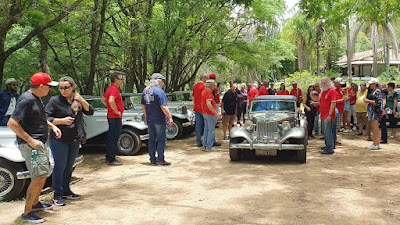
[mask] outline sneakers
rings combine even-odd
[[[218,150],[217,149],[212,147],[213,148],[206,148],[205,152],[206,151],[211,152],[217,152]]]
[[[43,223],[44,221],[45,220],[37,216],[32,212],[30,212],[26,215],[22,214],[21,219],[22,217],[22,221],[26,222],[30,222],[36,224]]]
[[[117,160],[112,161],[114,162],[108,162],[108,165],[122,165],[122,163]]]
[[[171,163],[164,160],[161,162],[157,163],[157,166],[167,166],[171,165]]]
[[[356,126],[353,126],[352,130],[355,130],[353,131],[357,130],[357,127]]]
[[[342,132],[347,133],[351,133],[353,131],[349,129],[346,129]]]
[[[32,206],[32,212],[36,211],[45,210],[49,210],[53,209],[53,205],[51,204],[44,203],[40,201],[36,204],[37,205]]]
[[[373,145],[373,144],[369,146],[368,145],[367,149],[372,150],[379,150],[380,146],[378,145]]]
[[[63,194],[62,197],[69,200],[77,200],[81,198],[81,196],[76,194],[71,191],[67,191],[69,192]]]
[[[224,136],[224,140],[229,140],[228,136]]]
[[[65,206],[66,204],[66,203],[63,197],[61,196],[63,195],[54,195],[53,200],[54,204],[58,206]]]

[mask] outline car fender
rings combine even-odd
[[[305,136],[305,131],[303,127],[295,127],[291,129],[288,132],[283,135],[279,141],[281,143],[282,143],[288,139],[291,138],[299,139],[303,139]]]
[[[148,126],[143,122],[129,121],[123,121],[122,124],[122,126],[127,126],[131,127],[135,129],[142,130],[147,130]]]
[[[247,140],[250,144],[252,142],[251,133],[249,131],[242,127],[232,127],[229,133],[230,138],[243,138]]]
[[[16,145],[15,146],[14,142],[9,143],[11,144],[0,144],[0,157],[8,160],[14,162],[24,162],[25,160],[22,156],[20,151]]]
[[[178,118],[182,120],[188,119],[188,116],[186,114],[176,113],[171,113],[171,116],[174,117]]]

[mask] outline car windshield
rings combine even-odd
[[[295,112],[296,106],[295,107],[295,102],[279,101],[253,101],[251,111],[254,112],[260,112],[272,110],[278,111],[291,112]]]

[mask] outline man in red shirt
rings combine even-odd
[[[318,105],[316,108],[317,111],[316,114],[314,121],[314,130],[316,135],[320,134],[319,133],[319,121],[320,109]],[[316,92],[320,95],[321,93],[321,91],[319,83],[315,83],[314,88]],[[321,126],[321,133],[323,133],[323,130]]]
[[[192,92],[194,106],[193,110],[195,115],[195,122],[196,138],[197,146],[199,147],[203,146],[202,142],[202,138],[204,130],[204,121],[201,104],[201,93],[205,88],[205,83],[208,79],[208,75],[204,74],[200,75],[200,81],[194,85],[193,90],[193,94]]]
[[[202,91],[201,96],[202,109],[204,120],[204,134],[203,147],[204,147],[203,151],[217,151],[213,148],[215,137],[215,125],[217,121],[217,119],[221,117],[220,116],[217,112],[216,108],[216,104],[212,90],[214,90],[215,86],[215,81],[212,79],[206,80],[205,89]]]
[[[331,80],[327,77],[323,77],[321,80],[321,85],[322,91],[319,104],[320,106],[321,119],[321,123],[325,123],[324,137],[325,143],[325,147],[322,148],[321,154],[333,154],[334,152],[335,142],[334,133],[336,121],[335,106],[336,108],[336,93],[333,87]],[[316,102],[312,104],[318,105]]]
[[[253,99],[259,95],[258,88],[258,83],[256,82],[254,83],[253,83],[252,87],[248,93],[248,102],[249,102],[248,106],[250,109],[252,100]]]
[[[108,165],[122,165],[122,163],[117,160],[115,156],[116,154],[117,142],[122,129],[122,117],[124,106],[120,92],[119,87],[122,85],[123,81],[122,75],[118,72],[113,72],[111,75],[111,80],[112,84],[108,87],[101,100],[104,105],[107,106],[107,118],[109,126],[109,129],[107,137],[106,146],[106,160],[108,163]]]
[[[268,90],[267,90],[269,86],[269,82],[270,81],[266,80],[263,82],[263,86],[259,88],[261,89],[258,90],[259,94],[257,95],[268,95]]]
[[[297,87],[297,81],[293,81],[292,84],[292,90],[290,91],[290,95],[295,96],[297,99],[297,107],[300,107],[300,103],[302,102],[302,91],[301,89]]]
[[[337,94],[336,101],[336,107],[338,111],[338,113],[336,117],[337,118],[336,121],[337,121],[336,126],[336,132],[338,132],[342,125],[344,109],[345,107],[345,102],[347,98],[343,95],[342,84],[346,83],[339,77],[334,80],[334,84],[335,90]],[[340,144],[339,142],[335,144]]]

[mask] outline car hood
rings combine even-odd
[[[267,111],[269,112],[258,113],[254,114],[252,118],[252,122],[255,123],[257,123],[257,121],[264,120],[271,120],[280,122],[281,121],[291,121],[295,119],[294,114],[295,113],[290,113],[277,111],[273,112],[274,111]]]

